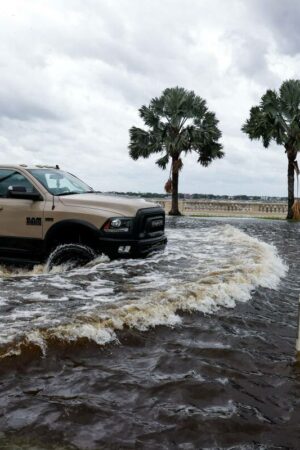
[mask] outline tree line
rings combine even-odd
[[[219,128],[219,122],[214,112],[210,111],[205,100],[193,92],[180,87],[166,88],[160,96],[153,98],[148,106],[143,105],[138,111],[146,127],[145,129],[133,126],[130,130],[129,155],[135,160],[155,154],[159,156],[155,163],[162,169],[169,169],[169,176],[165,186],[166,192],[172,195],[170,215],[180,215],[178,199],[179,195],[178,187],[180,171],[183,167],[182,157],[193,152],[197,154],[197,162],[205,168],[216,159],[220,159],[224,157],[223,147],[220,141],[222,134]],[[273,141],[284,148],[288,162],[288,219],[296,218],[300,210],[300,203],[295,200],[294,192],[295,182],[295,174],[300,174],[297,162],[297,154],[300,149],[300,80],[286,80],[281,86],[278,92],[274,90],[269,90],[262,96],[259,104],[251,108],[249,117],[240,129],[252,140],[261,140],[266,149]]]
[[[178,193],[178,198],[182,200],[186,199],[195,200],[224,200],[247,201],[287,201],[287,197],[269,196],[259,196],[237,195],[224,195],[206,194],[202,194],[196,193],[190,194]],[[119,196],[140,197],[151,199],[169,199],[170,195],[166,193],[144,192],[136,192],[130,191],[126,192],[122,191],[113,191],[108,193]]]

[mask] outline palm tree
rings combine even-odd
[[[140,116],[148,129],[133,127],[129,130],[130,135],[129,154],[135,160],[141,157],[146,158],[155,153],[162,154],[156,162],[161,169],[166,169],[171,161],[170,177],[166,190],[170,189],[172,193],[172,206],[169,215],[180,215],[178,207],[178,186],[179,172],[182,167],[181,155],[194,151],[198,154],[198,162],[205,167],[214,159],[223,157],[222,146],[218,141],[221,137],[221,133],[217,126],[218,122],[213,112],[208,111],[205,100],[198,96],[192,91],[188,91],[183,88],[177,87],[165,89],[159,98],[153,98],[148,106],[142,106],[139,110]]]
[[[298,168],[296,159],[297,153],[300,149],[300,80],[289,80],[282,83],[278,93],[274,90],[267,90],[261,99],[259,106],[252,107],[250,111],[250,117],[242,127],[242,131],[246,133],[252,141],[261,139],[265,148],[269,147],[271,140],[284,147],[288,160],[288,210],[287,219],[293,218],[293,212],[292,207],[294,203],[294,172]]]

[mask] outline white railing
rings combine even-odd
[[[219,213],[222,215],[230,214],[228,215],[259,216],[272,216],[285,217],[287,213],[287,204],[282,202],[262,202],[238,201],[194,200],[179,200],[179,208],[182,213],[190,215],[205,214],[213,215],[215,213]],[[171,207],[171,201],[159,199],[160,200],[152,199],[160,204],[166,211],[169,211]]]

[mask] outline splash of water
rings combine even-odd
[[[155,326],[162,325],[173,327],[181,323],[178,311],[198,311],[208,314],[213,314],[221,307],[234,308],[238,302],[244,302],[250,300],[252,291],[260,287],[276,289],[287,269],[273,246],[262,242],[231,226],[227,225],[215,227],[209,230],[176,230],[170,233],[168,251],[162,254],[157,254],[145,260],[125,260],[110,262],[101,258],[96,260],[87,267],[69,272],[65,272],[60,268],[50,274],[45,274],[42,266],[35,267],[32,272],[17,272],[9,277],[27,276],[30,287],[40,284],[37,278],[43,275],[45,286],[36,296],[48,295],[50,286],[65,292],[59,301],[62,317],[56,311],[57,299],[48,297],[44,303],[50,303],[44,313],[47,320],[33,317],[30,328],[17,318],[24,329],[17,329],[15,334],[9,337],[2,349],[2,357],[21,352],[24,347],[32,345],[38,346],[44,354],[50,342],[75,342],[85,338],[101,345],[118,340],[117,332],[126,328],[133,328],[144,331]],[[70,298],[80,302],[73,311],[61,305],[68,305]],[[78,287],[80,283],[85,287],[79,292]],[[38,303],[37,314],[42,306]]]

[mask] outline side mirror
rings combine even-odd
[[[9,186],[8,189],[8,196],[9,198],[22,199],[26,199],[34,201],[39,201],[43,200],[43,199],[40,193],[36,191],[32,192],[27,192],[25,187],[23,186]]]

